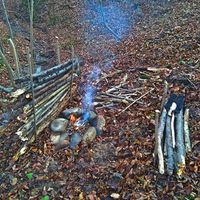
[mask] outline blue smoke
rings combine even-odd
[[[130,24],[130,19],[126,17],[122,9],[120,8],[118,3],[110,0],[109,5],[107,1],[107,4],[102,6],[105,22],[119,37],[121,37],[128,34],[129,32],[130,27],[131,23]],[[107,35],[112,35],[112,34],[109,30],[104,27],[101,9],[101,7],[99,3],[95,3],[93,0],[89,0],[91,1],[91,9],[94,10],[94,15],[91,20],[91,27],[94,27],[89,30],[87,30],[87,34],[94,33],[98,34],[98,31],[100,34]],[[91,18],[87,13],[88,7],[85,8],[85,14],[84,12],[85,17],[84,21],[87,21],[87,19]],[[127,12],[127,8],[130,9],[130,5],[134,4],[127,1],[125,1],[125,8]],[[130,10],[130,15],[134,14]],[[98,28],[95,30],[94,26]],[[117,40],[114,35],[112,36]],[[131,10],[135,10],[132,8],[131,6]]]
[[[89,110],[93,103],[93,98],[96,92],[96,88],[95,84],[92,84],[98,79],[100,75],[101,69],[99,67],[95,66],[90,74],[86,77],[87,79],[87,84],[85,90],[86,90],[83,101],[82,102],[84,108],[83,121],[87,121],[87,120],[89,116],[88,110]]]

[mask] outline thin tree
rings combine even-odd
[[[4,12],[6,19],[7,24],[9,29],[10,37],[13,41],[13,36],[11,27],[8,17],[7,12],[5,7],[4,0],[1,0]]]

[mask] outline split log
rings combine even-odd
[[[180,113],[177,114],[176,125],[176,146],[175,163],[175,167],[177,172],[176,172],[179,177],[181,176],[185,167],[185,160],[186,154],[184,142],[184,138],[183,123],[183,108],[182,110],[181,108]]]
[[[164,165],[163,150],[163,140],[165,125],[167,112],[165,108],[164,108],[160,119],[160,123],[158,129],[158,134],[157,143],[156,147],[157,145],[157,150],[155,151],[155,155],[153,156],[158,156],[159,166],[158,165],[159,169],[159,172],[162,174],[164,174]]]
[[[45,121],[38,127],[37,134],[38,136],[44,129],[44,128],[48,126],[53,119],[55,119],[62,110],[67,104],[69,100],[69,95],[68,97],[67,92],[64,97],[62,97],[59,101],[54,107],[55,108],[56,108],[54,112],[52,114],[51,112],[51,117],[46,121]],[[33,135],[30,141],[27,141],[17,152],[13,158],[16,162],[18,160],[20,156],[27,152],[27,151],[30,147],[30,146],[35,140],[35,136]],[[75,85],[73,88],[73,91],[75,91],[76,87]]]
[[[170,176],[171,175],[173,174],[174,166],[173,150],[172,140],[171,125],[171,116],[167,115],[166,124],[166,132],[165,136],[167,151],[167,172]]]
[[[189,131],[189,109],[185,109],[184,116],[184,129],[185,143],[186,152],[191,152],[192,148],[191,150],[191,145]]]
[[[157,151],[158,147],[158,133],[159,119],[159,115],[160,111],[159,110],[155,110],[155,142],[154,157],[154,161],[153,162],[154,166],[157,164],[158,160],[158,155]]]

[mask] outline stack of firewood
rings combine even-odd
[[[156,110],[156,116],[155,114],[156,119],[155,134],[156,143],[154,153],[154,166],[158,163],[159,171],[161,174],[165,173],[165,163],[166,165],[166,170],[169,175],[176,173],[180,178],[186,165],[185,163],[186,153],[191,151],[191,146],[189,134],[189,128],[188,124],[189,120],[189,109],[184,107],[184,116],[183,113],[183,105],[184,97],[181,95],[177,96],[173,94],[168,101],[164,107],[161,106],[161,114],[159,121],[159,113],[160,111]],[[164,101],[166,96],[167,90],[166,88],[163,99]]]
[[[19,100],[13,108],[15,110],[19,110],[20,114],[17,119],[25,123],[18,129],[16,134],[18,134],[21,140],[26,142],[24,144],[14,157],[14,160],[18,160],[19,156],[25,153],[29,147],[35,140],[36,135],[42,132],[43,129],[48,126],[51,121],[59,114],[66,105],[70,98],[69,94],[70,90],[74,91],[76,86],[71,87],[72,79],[77,76],[76,73],[72,73],[72,68],[74,68],[73,72],[77,72],[79,70],[78,61],[77,56],[73,61],[71,60],[69,61],[42,72],[32,75],[33,79],[34,98],[35,106],[35,113],[33,107],[32,96],[30,84],[30,78],[29,76],[17,78],[14,82],[19,85],[27,85],[23,89],[19,89],[11,94],[11,97],[17,98]],[[35,135],[34,124],[34,114],[35,116],[37,129],[37,133]]]

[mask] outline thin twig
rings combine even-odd
[[[144,94],[140,97],[132,102],[132,103],[119,113],[120,114],[121,114],[125,111],[135,103],[139,100],[145,96],[149,93],[153,91],[154,89],[155,88],[152,89],[146,93]],[[126,100],[127,100],[127,99],[126,98]]]

